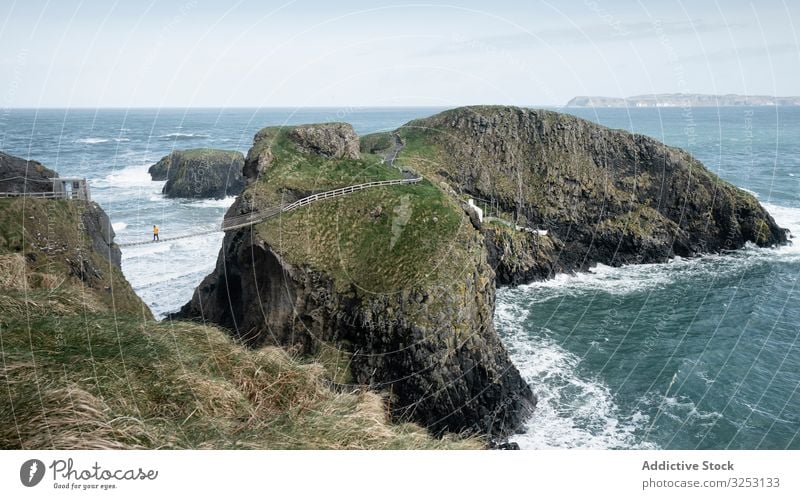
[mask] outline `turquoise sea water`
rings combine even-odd
[[[518,367],[540,397],[539,408],[517,440],[525,448],[570,447],[637,448],[800,448],[800,346],[797,342],[800,304],[795,287],[800,269],[800,246],[770,250],[749,248],[733,253],[652,265],[615,268],[600,266],[586,273],[499,291],[495,320],[500,333]],[[63,174],[89,177],[94,197],[111,216],[120,242],[145,239],[152,224],[161,225],[163,238],[216,227],[232,199],[217,201],[168,200],[160,195],[163,182],[151,182],[146,168],[173,149],[216,147],[246,152],[256,131],[266,125],[348,120],[361,133],[390,129],[438,110],[429,108],[331,109],[62,110],[7,110],[0,112],[0,150],[38,160]],[[756,194],[781,225],[800,235],[800,108],[670,109],[571,109],[567,111],[608,126],[640,132],[692,152],[721,177]],[[159,316],[176,309],[189,299],[194,288],[213,267],[221,240],[221,234],[124,249],[122,268],[138,293]]]

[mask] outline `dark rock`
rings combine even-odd
[[[167,180],[162,192],[168,197],[201,198],[212,198],[221,199],[227,196],[239,195],[245,184],[243,175],[244,157],[240,152],[209,149],[193,149],[195,150],[174,151],[149,168],[152,180]]]
[[[489,449],[498,450],[520,450],[520,446],[517,442],[509,441],[499,441],[491,439],[489,443]]]
[[[288,136],[295,143],[300,151],[334,159],[359,159],[359,138],[349,123],[325,123],[324,124],[304,125],[294,127]]]
[[[27,192],[32,193],[53,192],[52,178],[57,178],[58,174],[54,171],[47,168],[39,162],[32,160],[27,160],[0,152],[0,192],[7,192],[18,193]]]
[[[501,285],[516,285],[548,279],[559,273],[569,271],[561,263],[558,257],[563,245],[559,240],[549,235],[539,235],[528,232],[518,231],[508,228],[488,225],[484,227],[483,233],[490,264],[495,272],[497,283]]]
[[[118,245],[113,242],[115,233],[111,223],[107,215],[97,203],[87,203],[86,208],[82,215],[82,222],[87,235],[89,236],[93,250],[107,259],[117,268],[121,270],[121,251]]]
[[[268,147],[259,150],[252,148],[248,153],[243,169],[243,174],[248,184],[249,183],[253,182],[259,178],[263,172],[267,169],[274,159],[273,155],[270,148]]]

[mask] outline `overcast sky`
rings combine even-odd
[[[796,0],[760,0],[756,2],[691,0],[629,1],[593,0],[559,1],[515,1],[491,0],[432,3],[386,2],[378,0],[288,1],[141,0],[137,1],[1,0],[0,5],[0,107],[377,106],[427,105],[444,106],[485,103],[528,105],[559,105],[576,95],[626,96],[654,92],[731,93],[790,95],[800,94],[800,3]]]

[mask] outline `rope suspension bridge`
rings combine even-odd
[[[132,247],[191,238],[219,232],[226,232],[257,224],[282,214],[308,205],[315,202],[342,196],[367,189],[381,187],[409,184],[416,184],[422,181],[422,176],[410,176],[410,172],[404,172],[408,178],[369,182],[353,185],[310,195],[288,204],[255,211],[232,217],[226,217],[218,228],[185,234],[153,241],[123,242],[117,245],[122,248]]]

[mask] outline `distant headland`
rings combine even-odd
[[[794,96],[774,97],[776,96],[727,94],[722,95],[704,94],[672,93],[668,94],[648,94],[633,96],[625,98],[594,96],[577,96],[567,102],[566,107],[703,107],[756,106],[800,106],[800,97]]]

